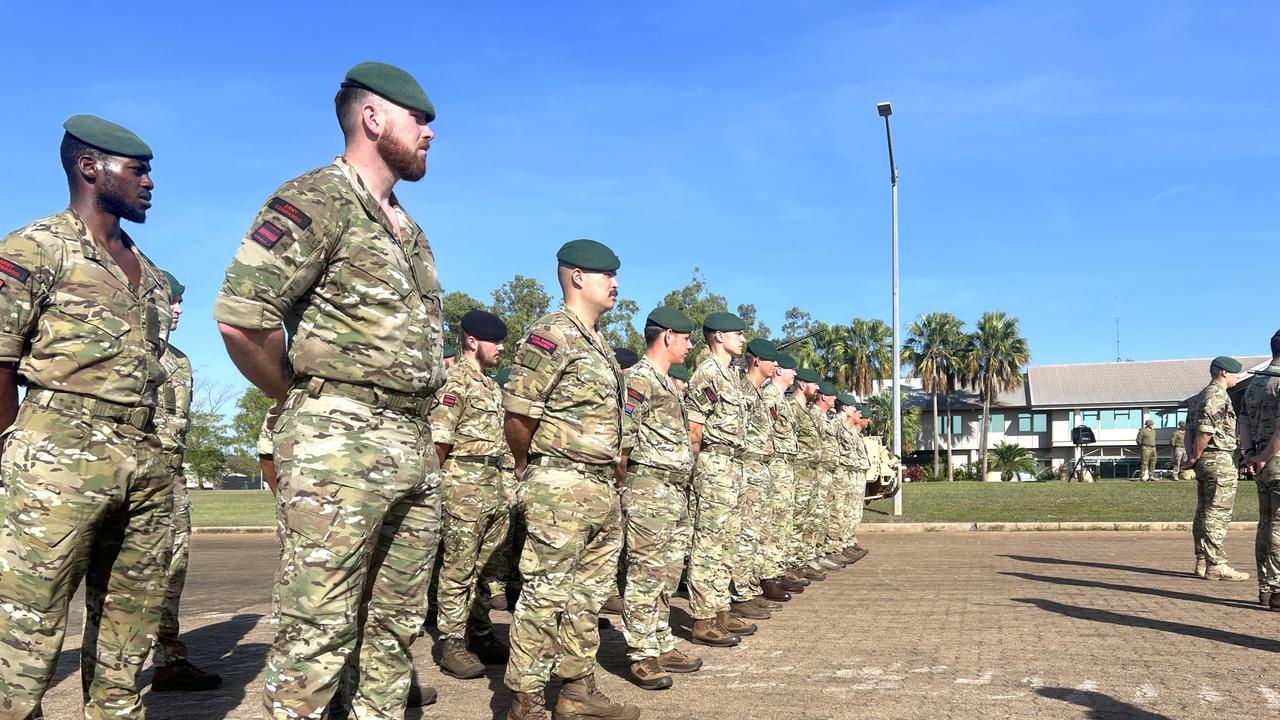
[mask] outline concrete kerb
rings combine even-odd
[[[1184,521],[1172,522],[1154,522],[980,522],[958,523],[864,523],[859,526],[859,532],[870,534],[885,533],[962,532],[1019,532],[1042,531],[1114,531],[1137,532],[1145,531],[1190,532],[1192,523]],[[255,527],[193,527],[192,534],[245,534],[276,533],[275,526],[259,526]],[[1231,530],[1256,530],[1257,522],[1233,522],[1228,525]]]

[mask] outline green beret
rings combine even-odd
[[[819,394],[829,396],[833,396],[837,395],[837,390],[834,384],[828,381],[819,381]]]
[[[680,333],[690,333],[694,330],[692,323],[684,313],[669,307],[660,306],[647,315],[645,326],[654,326]]]
[[[857,406],[857,401],[854,396],[846,392],[837,394],[836,401],[845,406]]]
[[[483,310],[476,309],[468,312],[462,317],[460,323],[464,332],[478,340],[492,342],[500,342],[506,338],[508,331],[507,326],[498,316]]]
[[[769,361],[777,361],[778,357],[778,352],[775,345],[769,340],[762,338],[754,338],[747,345],[747,352],[762,360]]]
[[[810,368],[801,368],[797,371],[796,378],[797,381],[808,383],[820,383],[821,379],[817,372]]]
[[[126,128],[92,115],[74,115],[66,120],[63,125],[66,132],[85,143],[112,155],[134,158],[142,160],[150,160],[154,157],[151,148],[135,134]]]
[[[406,108],[424,113],[428,122],[433,121],[436,116],[434,108],[426,93],[416,79],[402,69],[388,64],[376,62],[366,62],[355,65],[348,71],[340,87],[356,87],[365,89]]]
[[[703,326],[704,330],[726,332],[745,331],[745,325],[741,318],[729,312],[717,312],[707,315],[704,319]]]
[[[588,239],[578,239],[565,243],[559,250],[556,256],[558,261],[571,267],[593,272],[610,272],[618,270],[620,266],[620,260],[610,248],[599,242]]]
[[[457,353],[457,348],[449,345],[445,345],[443,349],[443,358],[451,358],[456,357]]]
[[[501,386],[505,386],[509,378],[512,369],[508,366],[498,370],[495,374],[494,379]]]
[[[1232,373],[1239,373],[1243,368],[1242,364],[1234,358],[1227,356],[1217,356],[1211,363],[1211,368],[1217,368]]]
[[[161,271],[168,281],[172,301],[178,301],[183,297],[185,290],[185,286],[181,284],[173,274],[167,271]]]
[[[778,355],[778,362],[781,368],[788,370],[795,369],[797,368],[797,364],[794,358],[785,353],[779,352]]]
[[[870,407],[867,403],[859,402],[854,404],[859,412],[863,415],[869,417],[869,407]]]
[[[682,364],[676,364],[669,367],[668,375],[673,378],[686,382],[688,382],[690,377],[686,367]]]

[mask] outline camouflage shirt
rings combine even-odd
[[[743,401],[744,420],[743,447],[749,453],[770,454],[774,453],[772,419],[764,396],[763,386],[756,386],[745,373],[740,379]],[[763,384],[769,385],[767,378]]]
[[[689,421],[703,426],[702,447],[717,444],[737,449],[743,448],[743,438],[745,422],[745,400],[734,370],[721,364],[714,355],[709,355],[695,370],[685,390],[685,400]]]
[[[771,421],[773,444],[773,451],[790,459],[798,454],[797,437],[798,410],[795,403],[789,401],[780,388],[773,381],[767,381],[762,391]]]
[[[637,363],[626,375],[627,394],[623,424],[624,433],[623,448],[630,448],[629,462],[684,474],[692,472],[694,458],[688,430],[688,419],[681,396],[672,386],[667,374],[657,370],[646,356]]]
[[[588,464],[617,463],[621,448],[624,383],[621,372],[612,351],[600,333],[588,326],[566,305],[558,310],[538,320],[518,348],[510,377],[504,389],[503,406],[508,412],[540,420],[529,449],[530,456],[548,455]]]
[[[437,443],[452,445],[450,456],[501,456],[506,448],[502,426],[502,392],[495,380],[485,375],[476,361],[464,356],[449,372],[444,386],[437,392],[437,403],[430,414],[432,440]]]
[[[1185,438],[1185,431],[1182,429],[1175,429],[1170,438],[1169,444],[1171,448],[1177,449],[1178,448],[1184,448]]]
[[[159,389],[157,407],[154,422],[163,451],[167,454],[182,453],[186,446],[185,440],[189,425],[193,386],[193,374],[189,357],[170,344],[161,359],[161,363],[167,374],[166,379]]]
[[[837,422],[830,411],[823,410],[815,404],[810,406],[809,413],[819,431],[820,445],[820,462],[827,465],[836,464],[840,451],[837,435]]]
[[[1264,449],[1280,424],[1280,377],[1257,375],[1252,380],[1243,397],[1243,411],[1249,427],[1254,448],[1244,448],[1250,453]],[[1280,373],[1280,361],[1273,360],[1266,370],[1275,373]]]
[[[1154,428],[1143,427],[1138,432],[1136,439],[1136,443],[1142,447],[1150,447],[1154,448],[1156,445],[1156,433]]]
[[[856,433],[847,425],[843,417],[837,414],[832,418],[835,430],[837,453],[837,463],[844,468],[853,469],[858,466],[858,455],[855,443]]]
[[[823,433],[819,419],[815,414],[812,408],[806,406],[802,395],[797,394],[793,396],[790,402],[794,410],[798,458],[800,462],[816,463],[822,459],[822,443]]]
[[[1197,432],[1209,434],[1210,439],[1206,448],[1229,452],[1235,450],[1237,445],[1235,412],[1226,390],[1214,383],[1210,383],[1188,403],[1187,427],[1195,428]]]
[[[20,377],[32,386],[78,394],[128,406],[155,406],[157,387],[165,376],[158,360],[168,336],[170,292],[167,280],[125,233],[124,239],[142,267],[138,291],[131,289],[125,273],[96,241],[74,210],[70,209],[34,222],[0,239],[0,362],[17,362]]]
[[[340,156],[333,164],[308,173],[281,186],[259,212],[228,269],[213,314],[218,321],[245,329],[275,329],[284,324],[290,339],[288,359],[295,374],[380,387],[401,392],[432,393],[443,384],[442,308],[434,258],[423,231],[391,196],[401,237],[395,235],[392,223],[352,166]]]

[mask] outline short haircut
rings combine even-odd
[[[705,343],[710,346],[714,339],[714,334],[719,331],[708,329],[704,327],[703,332],[703,338]]]
[[[372,93],[363,88],[352,86],[341,87],[335,97],[334,102],[337,119],[345,139],[350,139],[356,130],[358,125],[355,115],[355,108],[364,104]]]
[[[69,133],[64,133],[60,148],[60,155],[61,163],[70,186],[78,175],[78,161],[80,157],[87,155],[93,157],[95,161],[102,162],[106,160],[107,153],[82,141]]]
[[[656,325],[646,325],[644,331],[644,339],[646,346],[652,346],[657,340],[667,329]]]

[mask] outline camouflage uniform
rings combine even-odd
[[[1156,459],[1156,434],[1154,428],[1145,426],[1137,432],[1136,441],[1140,450],[1140,460],[1139,479],[1155,479]]]
[[[723,365],[713,355],[707,357],[695,370],[684,393],[689,422],[703,425],[703,435],[692,480],[693,533],[690,551],[688,579],[691,615],[696,621],[713,619],[716,613],[729,610],[729,583],[741,526],[741,516],[737,513],[738,500],[744,485],[742,455],[745,414],[742,391],[734,370]]]
[[[677,587],[688,549],[689,535],[687,490],[693,466],[693,453],[684,403],[665,372],[659,372],[645,356],[627,372],[627,397],[624,419],[624,448],[630,448],[622,502],[626,523],[627,574],[624,592],[623,632],[632,662],[655,657],[676,649],[670,626],[670,600]]]
[[[835,432],[836,428],[835,423],[829,412],[822,409],[815,404],[810,406],[809,411],[820,433],[820,460],[814,487],[813,516],[809,524],[808,545],[816,555],[827,554],[827,531],[832,521],[835,498],[833,494],[839,470],[838,458],[839,450]]]
[[[796,429],[798,409],[774,382],[768,381],[762,389],[772,424],[774,453],[768,465],[771,482],[771,491],[763,525],[769,532],[764,548],[763,578],[776,578],[799,563],[790,553],[795,495],[795,476],[794,467],[798,451]]]
[[[1209,443],[1195,465],[1198,488],[1197,508],[1193,525],[1193,540],[1196,557],[1205,559],[1209,565],[1225,564],[1227,560],[1223,543],[1232,512],[1238,479],[1233,453],[1237,446],[1236,427],[1236,416],[1226,390],[1214,383],[1210,383],[1189,402],[1187,423],[1195,432],[1211,434]]]
[[[1172,470],[1174,479],[1182,479],[1183,473],[1181,466],[1186,461],[1185,440],[1185,428],[1179,427],[1174,430],[1169,442],[1172,453]]]
[[[391,222],[351,165],[342,159],[284,184],[262,209],[228,269],[215,309],[216,320],[245,329],[276,329],[283,323],[290,339],[288,359],[296,378],[276,425],[273,439],[279,482],[278,507],[285,530],[275,592],[279,628],[267,662],[264,704],[269,718],[320,717],[332,695],[345,660],[354,653],[359,682],[352,683],[351,713],[360,718],[397,718],[403,713],[410,682],[410,646],[424,623],[426,593],[439,535],[439,467],[427,416],[434,391],[443,384],[441,301],[433,254],[422,231],[392,196],[396,225]]]
[[[1259,516],[1255,539],[1255,554],[1260,592],[1280,593],[1280,453],[1268,460],[1256,477],[1259,508]],[[1243,410],[1249,426],[1253,447],[1246,449],[1246,454],[1258,453],[1267,446],[1280,423],[1280,378],[1258,375],[1252,379],[1244,395]],[[1280,372],[1280,361],[1273,360],[1266,370],[1274,373]]]
[[[169,282],[125,235],[141,268],[141,281],[137,291],[71,208],[17,230],[0,241],[0,361],[14,363],[28,390],[13,425],[5,432],[0,474],[7,489],[0,532],[0,693],[0,719],[24,718],[37,707],[52,677],[64,637],[68,604],[82,577],[86,578],[87,612],[99,626],[96,652],[87,667],[86,719],[143,717],[137,680],[160,618],[171,538],[172,478],[152,421],[157,385],[165,376],[158,359],[168,336]]]
[[[763,550],[767,541],[771,484],[769,462],[774,450],[772,422],[762,387],[754,386],[749,377],[743,375],[740,380],[743,403],[744,426],[743,441],[743,487],[734,510],[740,524],[736,552],[731,566],[733,583],[731,600],[743,602],[763,593],[760,583],[764,564]]]
[[[849,429],[848,433],[852,436],[850,441],[853,452],[853,466],[850,476],[850,493],[846,511],[845,546],[857,545],[856,533],[864,514],[866,483],[873,466],[871,457],[862,434],[857,430]]]
[[[520,345],[502,403],[507,412],[539,420],[529,448],[529,458],[519,490],[527,533],[519,564],[524,583],[510,630],[511,651],[505,681],[514,692],[541,693],[552,671],[567,681],[592,673],[600,640],[597,625],[600,606],[613,592],[622,530],[619,500],[613,486],[621,445],[624,383],[612,351],[598,331],[588,326],[567,306],[540,319]]]
[[[499,570],[493,565],[499,548],[509,540],[510,517],[501,462],[506,447],[502,429],[501,390],[493,379],[485,375],[474,359],[463,356],[449,372],[445,385],[437,392],[438,405],[430,413],[433,442],[452,446],[443,466],[443,558],[437,588],[438,628],[442,639],[462,639],[468,630],[475,635],[490,633],[488,580]]]
[[[837,413],[831,419],[836,452],[835,461],[837,468],[833,483],[832,494],[832,507],[827,530],[826,553],[839,553],[850,544],[849,535],[854,496],[855,474],[857,466],[857,456],[854,441],[854,432],[847,425],[841,414]]]
[[[795,494],[792,515],[793,519],[789,553],[796,564],[806,564],[816,559],[817,551],[812,539],[816,522],[820,515],[818,504],[821,493],[820,476],[824,475],[820,465],[822,457],[822,430],[819,419],[812,408],[806,406],[802,395],[797,393],[790,400],[793,406],[798,453],[794,464]]]
[[[156,638],[154,664],[162,667],[187,658],[187,648],[179,639],[179,607],[187,572],[191,531],[190,504],[183,468],[183,459],[192,400],[193,378],[191,363],[187,356],[170,344],[161,360],[168,375],[164,385],[160,388],[155,424],[174,479],[173,546],[162,614]]]

